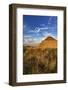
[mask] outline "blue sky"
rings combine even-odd
[[[30,44],[32,44],[30,45],[39,43],[44,39],[48,36],[48,35],[56,38],[57,40],[57,16],[39,16],[27,15],[23,15],[23,32],[24,40],[24,44],[28,45]]]

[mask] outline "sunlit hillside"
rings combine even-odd
[[[26,46],[22,47],[24,48],[23,53],[24,53],[23,62],[23,74],[36,74],[51,73],[56,73],[57,71],[57,40],[54,38],[50,36],[45,39],[41,41],[42,42],[37,45],[38,46],[33,47],[35,46]]]

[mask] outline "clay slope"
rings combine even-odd
[[[48,37],[41,42],[38,46],[37,48],[43,48],[41,49],[48,48],[57,48],[57,40],[50,36]]]

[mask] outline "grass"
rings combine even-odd
[[[53,49],[55,48],[47,48],[43,50],[40,48],[36,49],[38,48],[28,47],[25,46],[23,52],[24,53],[23,58],[23,73],[24,75],[29,74],[38,74],[51,73],[57,73],[57,48]]]

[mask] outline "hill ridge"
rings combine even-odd
[[[38,48],[57,48],[57,40],[51,36],[48,36],[48,37],[41,41],[41,42],[38,46]]]

